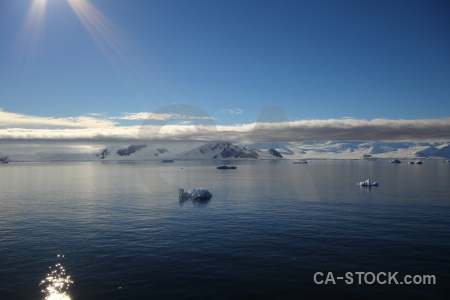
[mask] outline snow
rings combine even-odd
[[[450,145],[446,144],[447,145],[439,145],[436,147],[432,145],[433,146],[426,147],[426,148],[416,152],[416,155],[422,157],[437,157],[450,158]]]
[[[285,159],[361,159],[365,155],[370,155],[373,159],[413,159],[417,157],[416,153],[431,146],[441,147],[440,156],[450,158],[450,147],[444,147],[449,143],[440,143],[438,146],[437,143],[413,142],[334,142],[293,142],[286,146],[295,154],[291,155],[283,155]]]
[[[378,182],[371,182],[370,179],[367,179],[367,180],[360,182],[357,183],[358,186],[366,187],[377,186],[379,185]]]
[[[180,160],[192,160],[199,159],[203,160],[270,159],[279,159],[269,153],[268,149],[275,149],[283,155],[283,159],[299,160],[304,159],[312,160],[317,159],[361,159],[370,155],[371,159],[415,159],[419,157],[445,158],[450,160],[450,143],[438,142],[388,142],[340,141],[316,142],[262,143],[247,145],[240,145],[223,142],[210,143],[194,142],[149,142],[124,141],[116,144],[79,145],[67,145],[51,143],[31,144],[24,145],[20,144],[0,144],[0,157],[8,156],[9,162],[26,161],[123,161],[144,161],[148,160],[161,161],[165,159]],[[119,155],[123,149],[127,149],[133,145],[147,145],[128,155]],[[234,156],[225,158],[221,156],[225,148],[230,153],[235,153],[239,158]],[[110,153],[101,159],[104,148]]]
[[[195,188],[191,190],[186,191],[182,188],[179,188],[179,198],[182,199],[209,199],[212,197],[212,193],[208,190],[204,188]]]

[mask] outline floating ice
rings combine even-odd
[[[371,182],[370,179],[367,179],[367,180],[360,182],[357,183],[358,187],[359,186],[365,187],[378,186],[378,182],[374,181],[376,182]]]
[[[209,199],[212,197],[212,193],[208,190],[203,188],[195,188],[191,190],[186,191],[182,188],[179,188],[179,198],[182,199]]]

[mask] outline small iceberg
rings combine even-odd
[[[307,161],[305,160],[302,160],[298,161],[294,161],[293,164],[307,164]]]
[[[209,199],[212,197],[212,193],[208,190],[203,188],[195,188],[191,190],[186,191],[182,188],[179,188],[179,199],[192,199],[196,200],[197,199],[202,200]]]
[[[396,164],[401,163],[401,161],[397,159],[392,159],[391,158],[390,163],[392,163]]]
[[[218,166],[217,169],[223,169],[221,170],[226,169],[237,169],[237,166],[231,165],[221,165],[223,166]]]
[[[367,179],[367,180],[360,182],[357,183],[358,186],[366,187],[377,186],[379,185],[378,182],[374,181],[376,182],[371,182],[370,179]]]

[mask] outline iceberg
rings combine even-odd
[[[217,169],[237,169],[237,166],[229,165],[221,165],[223,166],[218,166]]]
[[[183,188],[179,188],[179,199],[209,199],[212,197],[212,193],[208,190],[203,188],[195,188],[191,190],[185,191]]]
[[[390,163],[392,163],[396,164],[401,163],[401,161],[397,159],[392,159],[391,158]]]
[[[305,164],[309,163],[305,160],[299,160],[301,161],[297,161],[291,162],[294,164]]]
[[[358,186],[366,187],[377,186],[379,185],[378,182],[374,181],[376,182],[371,182],[370,179],[367,179],[367,180],[360,182],[357,183]]]

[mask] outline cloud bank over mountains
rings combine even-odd
[[[300,141],[348,141],[352,140],[363,141],[450,141],[450,118],[406,120],[376,119],[368,120],[350,118],[317,120],[298,120],[290,122],[257,122],[246,124],[224,125],[215,125],[213,119],[203,115],[195,115],[165,112],[147,112],[125,113],[119,116],[109,116],[105,114],[93,114],[71,117],[49,117],[35,116],[9,112],[0,109],[0,139],[17,140],[29,140],[33,139],[46,140],[181,140],[213,141],[222,140],[241,143],[277,141],[281,142]],[[123,122],[135,122],[131,126]]]

